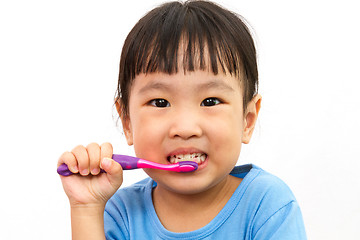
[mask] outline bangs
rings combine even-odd
[[[231,74],[240,75],[242,65],[240,53],[237,50],[238,39],[234,39],[235,30],[230,22],[234,21],[214,12],[209,12],[201,6],[197,7],[195,1],[189,6],[178,3],[172,3],[163,5],[163,14],[158,14],[156,9],[149,13],[146,19],[142,19],[138,24],[142,26],[140,30],[134,38],[133,50],[134,54],[128,66],[132,71],[131,78],[141,73],[162,72],[170,74],[178,72],[182,66],[184,72],[198,70],[209,70],[216,74],[220,71]]]
[[[220,71],[237,77],[243,82],[245,102],[255,94],[257,86],[257,68],[255,47],[250,33],[240,16],[226,10],[213,3],[202,1],[188,1],[184,3],[176,2],[167,3],[151,11],[142,18],[133,28],[125,41],[120,62],[119,85],[118,94],[126,106],[129,94],[129,87],[136,76],[142,73],[162,72],[172,74],[182,70],[185,72],[199,70],[207,70],[217,75]]]

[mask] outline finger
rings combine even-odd
[[[91,143],[86,147],[89,158],[89,167],[91,174],[95,175],[99,174],[100,170],[100,161],[101,157],[100,152],[100,146],[96,143]]]
[[[103,143],[100,147],[101,151],[100,155],[101,153],[101,159],[106,158],[112,158],[113,152],[113,148],[111,143],[105,142],[107,143]]]
[[[105,170],[110,183],[112,184],[114,188],[119,188],[122,183],[123,179],[123,173],[121,165],[112,159],[113,152],[113,148],[111,144],[109,143],[103,143],[101,146],[101,168]]]
[[[112,159],[106,157],[101,160],[101,168],[105,170],[107,172],[107,176],[110,183],[114,188],[119,188],[122,183],[123,179],[123,171],[121,165]]]
[[[78,173],[79,172],[78,165],[77,161],[74,155],[70,152],[64,152],[60,157],[58,161],[57,167],[64,163],[68,166],[69,170],[74,173]]]
[[[79,145],[76,147],[71,151],[74,155],[78,163],[78,165],[79,173],[84,176],[88,175],[89,173],[89,157],[87,151],[85,147],[81,145]]]

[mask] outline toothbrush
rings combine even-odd
[[[123,170],[129,170],[141,168],[150,168],[179,172],[191,172],[197,170],[198,166],[199,165],[195,162],[191,161],[183,161],[173,164],[161,164],[135,157],[124,155],[113,154],[112,159],[117,162],[122,166]],[[58,174],[62,175],[63,176],[68,176],[73,174],[68,168],[68,167],[64,162],[63,164],[59,166],[57,170]],[[103,170],[101,170],[101,172],[106,172]]]

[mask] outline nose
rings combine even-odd
[[[176,111],[172,117],[171,124],[169,131],[169,137],[172,138],[180,138],[185,140],[196,137],[200,137],[203,133],[203,130],[201,126],[201,118],[200,114],[193,110],[194,111],[189,111],[189,109],[188,109],[184,111]]]

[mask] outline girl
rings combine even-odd
[[[259,112],[262,97],[257,94],[258,77],[255,46],[248,29],[239,16],[213,3],[205,1],[168,2],[147,13],[133,28],[125,41],[121,56],[118,89],[115,101],[128,144],[134,146],[137,157],[163,164],[175,163],[184,160],[198,162],[198,168],[195,172],[181,173],[152,169],[145,170],[149,177],[132,186],[118,190],[122,182],[122,167],[111,159],[113,153],[111,143],[105,143],[100,146],[96,143],[76,147],[70,152],[65,152],[60,158],[58,164],[66,163],[74,175],[61,178],[66,193],[70,201],[73,239],[267,239],[306,239],[301,213],[295,198],[285,183],[254,165],[235,166],[239,156],[242,143],[249,143]],[[101,174],[100,169],[107,171]]]

